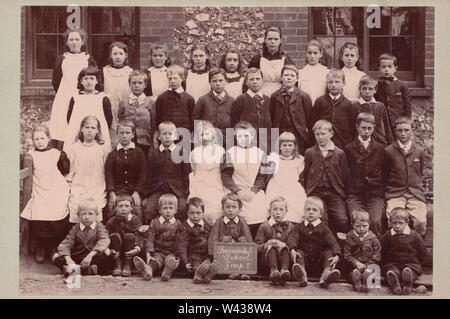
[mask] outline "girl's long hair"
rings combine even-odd
[[[91,120],[96,121],[98,130],[98,132],[95,137],[95,139],[97,142],[97,143],[101,145],[104,144],[104,140],[102,138],[102,130],[101,125],[99,119],[95,116],[91,115],[87,115],[89,116],[84,117],[80,124],[80,129],[78,135],[78,140],[80,140],[83,144],[84,140],[84,136],[82,132],[82,128],[83,128],[87,121]]]

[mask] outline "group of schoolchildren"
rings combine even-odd
[[[155,43],[150,50],[150,68],[144,71],[132,70],[127,64],[128,46],[119,42],[112,43],[109,49],[110,63],[100,71],[92,57],[85,51],[86,33],[79,29],[70,29],[64,34],[68,51],[58,58],[53,76],[55,95],[49,128],[39,125],[33,133],[34,149],[26,155],[33,168],[33,190],[31,198],[21,216],[31,221],[31,230],[37,241],[36,260],[43,263],[46,252],[51,252],[53,262],[68,276],[73,265],[79,265],[83,274],[111,273],[115,276],[131,276],[132,265],[147,281],[158,273],[165,282],[180,267],[193,274],[194,283],[209,283],[219,270],[214,257],[214,242],[256,242],[258,249],[258,272],[268,275],[274,285],[293,279],[306,287],[309,277],[318,277],[322,289],[338,280],[342,272],[348,274],[355,291],[368,292],[367,282],[374,270],[373,264],[381,266],[388,283],[395,294],[409,294],[427,254],[423,239],[426,229],[426,209],[421,177],[424,161],[424,150],[412,141],[411,101],[405,83],[395,77],[397,59],[386,53],[379,58],[381,76],[378,82],[358,70],[359,52],[356,44],[346,43],[341,50],[342,70],[329,70],[320,63],[324,49],[320,40],[309,41],[306,51],[307,65],[299,71],[281,49],[281,29],[271,26],[266,31],[262,54],[253,58],[246,73],[242,76],[242,59],[238,50],[231,48],[221,57],[220,68],[211,67],[206,46],[193,45],[187,78],[183,67],[170,64],[167,47]],[[255,131],[278,128],[277,144],[268,134],[267,140],[258,140]],[[190,145],[191,136],[200,141],[190,153],[181,145]],[[232,279],[250,279],[247,274],[232,274]],[[233,144],[225,143],[229,138],[228,128],[233,128]],[[190,134],[179,136],[179,129],[184,129]]]

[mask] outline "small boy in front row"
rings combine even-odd
[[[96,275],[99,273],[105,273],[109,262],[110,256],[105,254],[109,252],[108,247],[110,243],[107,230],[103,224],[97,221],[99,213],[99,209],[94,198],[87,198],[80,201],[78,205],[77,212],[80,222],[73,226],[69,233],[61,243],[57,246],[57,252],[52,257],[53,263],[61,269],[67,278],[70,274],[70,265],[80,265],[82,275]]]
[[[425,155],[424,150],[417,144],[413,142],[413,134],[412,130],[411,119],[407,117],[401,116],[395,121],[395,132],[398,140],[386,148],[385,147],[383,166],[383,172],[385,175],[386,186],[385,187],[386,213],[389,226],[390,217],[394,208],[399,207],[407,209],[409,213],[415,231],[424,237],[426,232],[427,213],[426,200],[423,190],[422,181],[422,172],[424,167]]]
[[[260,264],[264,269],[266,271],[270,270],[270,279],[273,285],[282,284],[291,279],[291,274],[289,270],[290,258],[289,248],[286,244],[290,232],[294,230],[294,224],[284,219],[288,209],[288,204],[286,199],[281,196],[271,199],[269,211],[270,218],[260,226],[255,237],[255,242],[258,244],[259,260],[261,260]]]
[[[354,210],[352,213],[352,224],[353,230],[348,233],[346,237],[346,241],[344,245],[343,254],[344,260],[352,271],[350,274],[350,279],[355,291],[360,292],[368,292],[367,280],[372,273],[370,267],[372,265],[378,265],[381,259],[381,246],[380,242],[375,234],[369,230],[370,220],[368,211],[360,210]]]
[[[112,275],[115,276],[129,277],[131,274],[131,259],[140,252],[140,248],[137,242],[137,234],[142,222],[136,215],[132,214],[132,196],[125,194],[121,194],[116,197],[115,206],[116,215],[106,222],[106,227],[110,234],[110,249],[113,262],[113,268]]]
[[[152,280],[153,274],[163,269],[161,276],[161,281],[168,281],[178,266],[180,261],[176,254],[177,235],[181,227],[181,222],[174,217],[177,212],[177,197],[172,194],[164,194],[158,199],[158,204],[160,216],[151,221],[145,240],[145,261],[138,256],[133,257],[133,262],[136,268],[143,276],[145,280]],[[144,246],[141,241],[140,247]]]
[[[238,216],[243,205],[241,200],[237,194],[229,193],[223,197],[221,202],[224,216],[217,219],[211,231],[208,242],[208,250],[209,258],[213,260],[214,248],[214,242],[225,242],[229,243],[238,242],[253,242],[253,240],[249,227],[245,221]],[[238,279],[249,280],[250,276],[246,274],[231,274],[228,279]]]
[[[427,251],[424,241],[418,233],[408,227],[409,216],[408,211],[403,208],[395,208],[391,213],[391,221],[392,229],[388,230],[381,238],[381,245],[382,269],[385,274],[389,285],[395,295],[409,295],[412,290],[412,286],[414,282],[422,272],[422,265],[427,255]],[[402,281],[403,289],[400,285],[400,277]]]
[[[345,201],[346,195],[346,187],[348,176],[348,166],[345,153],[331,141],[333,134],[333,129],[331,123],[325,120],[319,120],[314,124],[313,129],[317,144],[306,151],[305,156],[305,167],[303,171],[300,175],[300,181],[304,187],[307,196],[316,196],[322,199],[325,203],[327,211],[323,217],[323,221],[329,224],[329,226],[339,239],[344,240],[348,229],[348,220]],[[322,211],[321,217],[325,213]]]
[[[288,235],[287,244],[290,250],[293,264],[292,269],[292,274],[295,280],[299,281],[300,287],[306,287],[308,283],[307,276],[311,274],[315,276],[320,276],[319,284],[321,288],[327,288],[329,284],[337,281],[340,276],[340,271],[335,268],[340,258],[341,250],[337,241],[333,234],[326,224],[322,223],[321,218],[324,212],[324,205],[322,200],[315,196],[310,196],[305,202],[305,221],[296,225],[294,230]]]
[[[192,197],[187,202],[187,211],[188,219],[182,223],[181,229],[178,234],[177,243],[177,254],[180,258],[181,262],[190,273],[195,271],[194,278],[194,284],[198,284],[203,283],[207,284],[211,282],[212,278],[217,274],[218,266],[214,261],[212,264],[208,257],[208,241],[212,226],[204,220],[204,214],[205,206],[203,200],[197,197]]]

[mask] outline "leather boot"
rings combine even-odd
[[[278,283],[281,277],[279,270],[275,267],[272,267],[270,271],[270,279],[272,283]]]
[[[333,283],[337,281],[337,280],[340,276],[340,271],[336,269],[331,270],[329,267],[326,267],[323,272],[320,278],[319,284],[321,288],[327,288],[330,283]]]
[[[403,293],[404,295],[408,295],[411,294],[412,290],[413,282],[413,274],[411,268],[407,267],[405,267],[402,272],[403,286]]]
[[[355,268],[351,274],[352,284],[355,291],[360,292],[362,291],[361,278],[361,274],[359,270]]]
[[[198,284],[203,283],[205,275],[209,270],[210,266],[210,262],[207,260],[206,260],[199,266],[198,266],[195,272],[194,277],[194,284]]]
[[[176,258],[172,256],[166,258],[164,269],[161,276],[161,281],[168,281],[175,270],[178,267],[179,263],[179,259]]]
[[[214,276],[217,274],[218,270],[218,265],[217,261],[213,261],[215,262],[211,263],[208,271],[205,275],[204,278],[204,282],[205,284],[209,284]]]
[[[386,274],[386,278],[388,282],[389,285],[393,291],[394,294],[397,295],[401,295],[402,293],[402,289],[399,282],[398,276],[392,271],[388,271]]]
[[[112,252],[113,264],[113,268],[114,266],[112,273],[113,276],[121,276],[122,270],[122,263],[118,252]]]
[[[151,280],[153,275],[153,271],[151,267],[141,258],[137,256],[136,255],[133,259],[133,262],[136,268],[142,275],[145,280],[149,281]]]
[[[292,267],[292,275],[297,282],[298,280],[300,288],[301,287],[306,287],[308,283],[307,280],[307,276],[306,271],[304,267],[297,263],[295,263]]]
[[[121,273],[122,277],[130,277],[131,275],[131,258],[133,258],[128,256],[124,258],[123,266],[122,271]]]

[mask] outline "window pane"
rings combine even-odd
[[[361,8],[355,7],[335,7],[335,31],[336,35],[352,35],[359,34],[362,30],[362,22],[363,14]]]
[[[381,54],[384,53],[388,53],[390,52],[389,41],[390,39],[386,37],[387,38],[382,38],[378,37],[374,38],[373,37],[369,39],[369,54],[368,52],[369,60],[369,70],[374,71],[379,69],[378,59]]]
[[[377,27],[371,28],[369,30],[369,34],[372,35],[390,35],[390,30],[389,25],[390,21],[391,11],[390,7],[381,7],[381,17],[380,28],[375,28]]]
[[[335,48],[334,41],[335,37],[323,37],[319,38],[316,38],[322,42],[324,48],[323,51],[323,56],[321,60],[321,63],[329,68],[333,68],[334,66],[334,53],[335,55],[334,48]]]
[[[312,8],[313,28],[313,35],[334,35],[333,11],[334,12],[333,8],[327,7],[323,7],[319,8]]]
[[[92,33],[97,34],[113,34],[128,35],[135,34],[135,7],[92,7],[91,9]]]
[[[400,7],[392,7],[392,35],[396,36],[397,35],[414,35],[415,13],[414,8]]]
[[[117,8],[113,8],[113,18],[114,34],[127,35],[135,34],[135,27],[134,29],[135,21],[135,11],[134,7],[121,7]]]
[[[413,67],[413,38],[400,37],[398,38],[392,38],[392,54],[397,57],[398,69],[400,71],[412,71]]]
[[[53,69],[57,56],[57,41],[56,36],[36,36],[36,46],[35,50],[36,66],[37,69]]]
[[[34,33],[56,33],[56,29],[57,13],[58,7],[32,7],[32,13],[34,24]]]
[[[92,33],[97,34],[112,34],[113,28],[112,16],[113,8],[111,7],[91,7],[90,10],[91,13]]]

